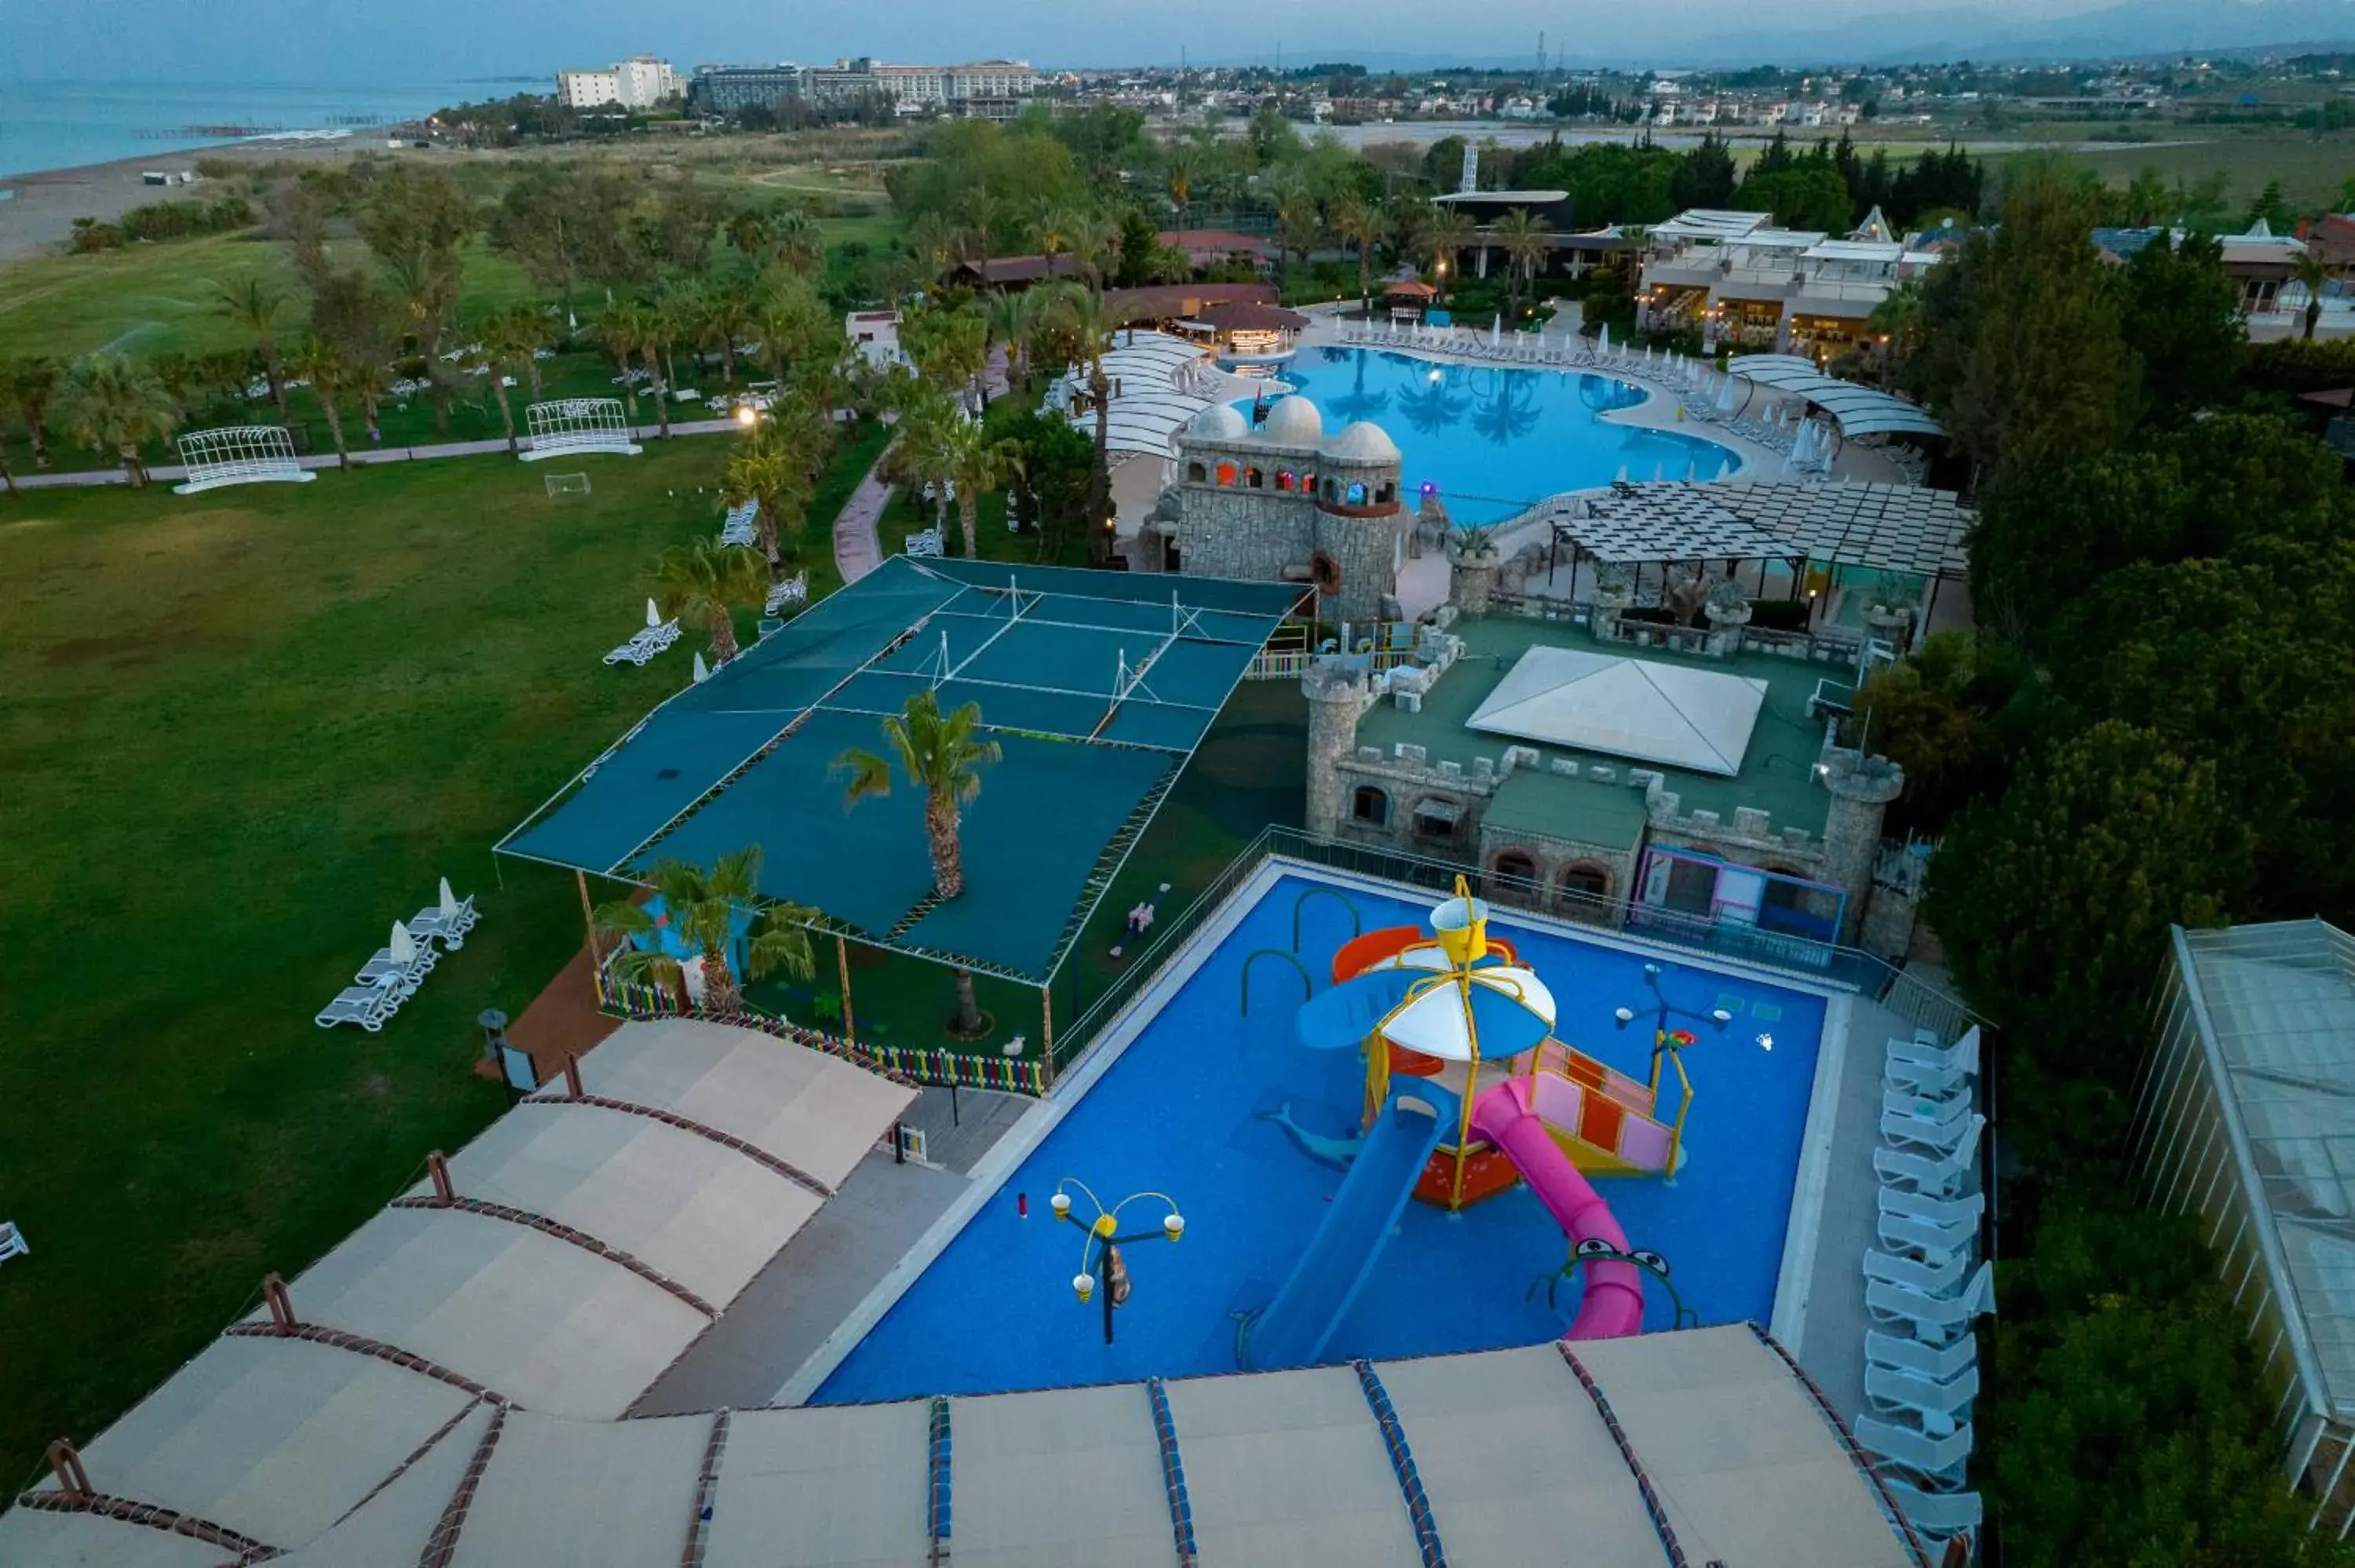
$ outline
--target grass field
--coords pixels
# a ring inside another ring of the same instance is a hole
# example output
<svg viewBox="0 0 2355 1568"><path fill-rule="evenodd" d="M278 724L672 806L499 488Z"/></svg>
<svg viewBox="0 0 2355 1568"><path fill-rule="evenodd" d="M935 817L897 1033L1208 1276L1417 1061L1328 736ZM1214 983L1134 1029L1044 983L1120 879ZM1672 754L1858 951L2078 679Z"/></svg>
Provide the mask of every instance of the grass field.
<svg viewBox="0 0 2355 1568"><path fill-rule="evenodd" d="M265 1272L293 1274L397 1191L432 1148L454 1148L502 1108L505 1092L469 1075L483 1007L518 1012L580 945L580 916L570 879L495 866L488 846L686 676L689 642L641 671L599 659L636 625L655 552L713 525L723 440L656 444L641 459L583 458L593 493L549 500L538 471L494 458L411 464L187 499L114 488L0 499L0 600L10 605L10 635L0 642L0 770L8 778L13 879L0 918L10 978L0 992L0 1215L24 1225L35 1255L9 1267L0 1297L8 1394L0 1401L0 1478L23 1480L51 1437L88 1438L250 1303ZM483 924L381 1034L315 1029L311 1017L444 875L480 900ZM835 582L822 533L805 549L818 592ZM841 467L871 461L873 435Z"/></svg>
<svg viewBox="0 0 2355 1568"><path fill-rule="evenodd" d="M2120 143L2114 148L2081 149L2071 155L2112 184L2125 185L2146 169L2157 169L2165 179L2194 182L2220 171L2229 178L2235 206L2253 205L2269 183L2278 180L2291 207L2304 210L2335 205L2346 180L2355 174L2355 137L2342 132L2319 138L2299 132L2237 132L2186 127L2179 143L2163 129L2158 132L2167 144Z"/></svg>

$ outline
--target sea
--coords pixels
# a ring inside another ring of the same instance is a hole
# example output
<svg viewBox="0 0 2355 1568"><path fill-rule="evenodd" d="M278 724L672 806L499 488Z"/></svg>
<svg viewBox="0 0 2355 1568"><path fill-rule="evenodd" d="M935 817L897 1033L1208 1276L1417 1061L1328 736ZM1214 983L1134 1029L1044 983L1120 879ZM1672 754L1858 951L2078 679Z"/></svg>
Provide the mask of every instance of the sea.
<svg viewBox="0 0 2355 1568"><path fill-rule="evenodd" d="M0 177L120 160L240 140L228 132L241 129L280 132L347 131L356 141L380 136L382 127L455 104L510 96L534 86L530 81L488 80L353 87L275 83L0 80Z"/></svg>

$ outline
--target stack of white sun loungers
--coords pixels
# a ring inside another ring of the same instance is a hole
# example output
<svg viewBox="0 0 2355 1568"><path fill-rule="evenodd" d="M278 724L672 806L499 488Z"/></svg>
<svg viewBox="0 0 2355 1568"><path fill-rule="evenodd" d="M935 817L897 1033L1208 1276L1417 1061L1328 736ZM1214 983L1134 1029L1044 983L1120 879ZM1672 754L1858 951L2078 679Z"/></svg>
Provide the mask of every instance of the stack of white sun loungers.
<svg viewBox="0 0 2355 1568"><path fill-rule="evenodd" d="M435 966L442 952L458 948L478 918L472 895L462 901L454 896L445 877L439 885L439 901L421 909L407 922L394 922L389 941L356 972L354 985L344 989L314 1020L323 1029L349 1022L370 1033L378 1032L409 998L414 995Z"/></svg>
<svg viewBox="0 0 2355 1568"><path fill-rule="evenodd" d="M750 546L755 543L755 523L760 506L756 499L730 509L726 513L719 541L724 546Z"/></svg>
<svg viewBox="0 0 2355 1568"><path fill-rule="evenodd" d="M644 628L624 643L610 651L602 661L609 666L626 662L642 668L656 655L673 646L680 636L679 622L675 619L658 624Z"/></svg>
<svg viewBox="0 0 2355 1568"><path fill-rule="evenodd" d="M1974 1108L1980 1037L1975 1027L1951 1046L1928 1029L1888 1042L1875 1171L1880 1178L1878 1245L1864 1259L1866 1305L1874 1327L1865 1335L1865 1410L1854 1432L1862 1447L1883 1461L1891 1494L1919 1532L1934 1541L1978 1531L1982 1513L1979 1496L1963 1489L1973 1442L1972 1413L1979 1384L1973 1319L1995 1309L1992 1263L1977 1255L1985 1200L1979 1185L1977 1153L1986 1118Z"/></svg>

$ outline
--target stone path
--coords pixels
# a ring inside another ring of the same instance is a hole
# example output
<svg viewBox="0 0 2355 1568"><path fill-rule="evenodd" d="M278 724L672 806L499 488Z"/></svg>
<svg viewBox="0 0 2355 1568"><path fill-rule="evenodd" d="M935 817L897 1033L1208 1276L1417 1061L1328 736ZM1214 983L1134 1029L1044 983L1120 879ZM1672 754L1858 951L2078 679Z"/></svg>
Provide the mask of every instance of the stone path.
<svg viewBox="0 0 2355 1568"><path fill-rule="evenodd" d="M876 527L892 491L879 477L881 460L878 460L843 506L834 524L833 541L835 563L846 585L854 582L878 568L881 563L881 549Z"/></svg>

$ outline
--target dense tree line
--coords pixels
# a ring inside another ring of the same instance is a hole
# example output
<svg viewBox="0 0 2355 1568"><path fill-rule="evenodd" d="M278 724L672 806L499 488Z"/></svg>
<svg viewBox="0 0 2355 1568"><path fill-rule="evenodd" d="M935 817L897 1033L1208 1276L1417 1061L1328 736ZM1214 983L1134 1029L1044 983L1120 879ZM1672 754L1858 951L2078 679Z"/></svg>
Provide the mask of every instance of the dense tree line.
<svg viewBox="0 0 2355 1568"><path fill-rule="evenodd" d="M2285 1489L2275 1398L2197 1224L2138 1209L2124 1139L2169 926L2355 915L2355 523L2337 459L2275 397L2253 387L2233 297L2213 244L2156 245L2126 269L2101 264L2085 238L2112 196L2046 163L2012 170L1994 217L1924 291L1923 344L1907 372L1978 465L1983 521L1970 542L1977 638L1942 638L1866 687L1871 733L1908 768L1912 825L1944 832L1924 906L1970 1001L1996 1022L2007 1180L1990 1397L1981 1410L1978 1472L2011 1563L2260 1564L2348 1562L2346 1549L2305 1529L2312 1505Z"/></svg>

